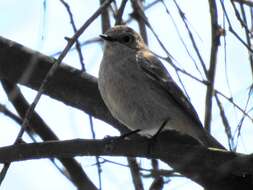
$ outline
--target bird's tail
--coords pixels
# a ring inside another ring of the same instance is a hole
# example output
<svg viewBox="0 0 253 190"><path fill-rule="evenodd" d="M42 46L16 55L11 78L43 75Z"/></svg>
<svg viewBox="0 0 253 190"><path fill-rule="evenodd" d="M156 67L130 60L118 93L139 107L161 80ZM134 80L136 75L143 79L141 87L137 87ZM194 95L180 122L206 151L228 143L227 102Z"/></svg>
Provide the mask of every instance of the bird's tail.
<svg viewBox="0 0 253 190"><path fill-rule="evenodd" d="M206 130L204 134L199 137L201 137L200 140L203 144L209 148L214 148L226 150L226 148L219 142L210 134L209 134Z"/></svg>

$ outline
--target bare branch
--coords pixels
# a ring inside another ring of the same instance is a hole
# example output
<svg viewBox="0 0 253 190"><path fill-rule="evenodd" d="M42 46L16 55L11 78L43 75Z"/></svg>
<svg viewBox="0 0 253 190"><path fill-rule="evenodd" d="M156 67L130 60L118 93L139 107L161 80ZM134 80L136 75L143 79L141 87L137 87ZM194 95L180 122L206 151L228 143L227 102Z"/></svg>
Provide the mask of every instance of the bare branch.
<svg viewBox="0 0 253 190"><path fill-rule="evenodd" d="M251 0L232 0L232 1L240 3L242 3L251 7L253 7L253 1Z"/></svg>
<svg viewBox="0 0 253 190"><path fill-rule="evenodd" d="M104 33L111 27L110 23L109 10L110 9L107 8L103 9L103 10L101 14L101 21L102 29L102 33ZM100 0L100 5L102 5L105 1L106 0Z"/></svg>
<svg viewBox="0 0 253 190"><path fill-rule="evenodd" d="M232 98L227 97L226 95L219 91L215 90L215 94L218 94L224 98L228 101L234 106L244 115L253 122L253 118L242 108L234 102Z"/></svg>
<svg viewBox="0 0 253 190"><path fill-rule="evenodd" d="M144 190L144 189L140 173L139 165L138 164L136 158L131 157L127 157L127 159L129 166L132 177L133 185L134 183L135 190Z"/></svg>
<svg viewBox="0 0 253 190"><path fill-rule="evenodd" d="M245 34L247 43L247 47L252 47L251 39L252 37L250 36L250 32L249 32L247 20L244 6L242 5L240 5L241 10L244 23L245 23L244 30L245 28ZM248 51L249 57L249 61L251 68L251 74L253 77L253 56L251 51Z"/></svg>
<svg viewBox="0 0 253 190"><path fill-rule="evenodd" d="M135 19L136 19L137 22L139 26L140 32L145 43L148 44L148 39L146 29L144 18L146 18L143 5L141 1L142 0L131 0L131 2L133 9L133 13L130 15Z"/></svg>
<svg viewBox="0 0 253 190"><path fill-rule="evenodd" d="M183 11L181 9L175 0L174 1L174 2L178 10L180 17L182 20L188 33L188 35L191 41L193 47L201 64L203 70L206 76L207 79L208 72L204 61L201 55L198 47L196 42L190 29L187 22L188 22Z"/></svg>
<svg viewBox="0 0 253 190"><path fill-rule="evenodd" d="M209 4L211 21L211 45L210 60L210 64L207 77L209 83L207 87L205 109L205 118L204 125L207 130L210 131L211 126L212 108L212 100L214 92L214 86L217 60L216 61L217 57L218 47L220 43L219 38L220 38L218 20L218 16L216 2L213 0L209 0Z"/></svg>
<svg viewBox="0 0 253 190"><path fill-rule="evenodd" d="M97 189L95 185L93 184L85 173L80 165L75 159L69 158L60 158L59 160L66 169L70 177L70 178L76 186L80 189L87 189L85 188L93 189ZM26 112L29 107L28 103L17 86L5 80L2 80L2 84L6 92L9 99L12 103L21 118L24 118ZM28 128L25 129L27 130L31 130L38 135L42 139L45 141L54 140L59 140L58 138L50 128L36 112L34 112L31 117ZM22 123L22 119L18 119L21 121L20 126Z"/></svg>
<svg viewBox="0 0 253 190"><path fill-rule="evenodd" d="M78 32L77 31L77 30L74 20L73 15L70 8L69 4L63 0L60 0L60 1L64 6L66 9L70 19L70 23L73 29L74 33ZM75 44L76 42L76 48L79 58L81 66L81 70L84 71L85 71L85 66L83 57L81 49L81 46L79 41L77 37Z"/></svg>
<svg viewBox="0 0 253 190"><path fill-rule="evenodd" d="M117 9L116 18L115 25L120 25L124 23L122 18L123 16L123 15L125 8L126 4L128 0L122 0L121 4L118 10Z"/></svg>
<svg viewBox="0 0 253 190"><path fill-rule="evenodd" d="M41 143L21 144L14 145L0 148L0 162L8 162L51 157L69 157L86 155L87 156L95 155L122 156L140 157L155 158L159 158L163 161L169 164L179 172L189 177L193 180L210 189L221 190L227 189L234 190L240 186L237 185L244 183L244 189L248 189L252 188L252 184L247 183L248 178L246 174L252 175L253 171L252 160L252 155L247 156L239 155L234 153L214 150L210 150L200 146L195 146L183 144L175 144L171 142L158 141L153 145L154 147L148 155L147 150L150 142L142 139L131 140L115 139L110 139L98 140L83 140L53 141Z"/></svg>
<svg viewBox="0 0 253 190"><path fill-rule="evenodd" d="M229 124L229 121L226 116L225 112L221 103L216 93L215 94L216 101L220 111L220 115L225 129L226 135L227 135L229 148L231 151L234 150L233 136L232 135L231 128Z"/></svg>

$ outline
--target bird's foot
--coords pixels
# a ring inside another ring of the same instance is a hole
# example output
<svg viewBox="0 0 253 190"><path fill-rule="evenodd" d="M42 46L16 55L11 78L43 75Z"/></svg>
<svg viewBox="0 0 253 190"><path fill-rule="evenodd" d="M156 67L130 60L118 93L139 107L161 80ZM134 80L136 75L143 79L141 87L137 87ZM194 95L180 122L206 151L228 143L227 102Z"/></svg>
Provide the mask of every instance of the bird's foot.
<svg viewBox="0 0 253 190"><path fill-rule="evenodd" d="M106 141L105 151L112 151L112 150L115 146L115 145L119 144L120 141L125 140L125 138L137 133L141 130L139 129L132 131L128 133L126 133L120 136L106 136L104 139L105 143Z"/></svg>
<svg viewBox="0 0 253 190"><path fill-rule="evenodd" d="M154 146L157 141L159 134L161 133L165 126L168 121L168 119L166 119L159 128L157 132L149 139L148 145L148 149L147 153L149 154L151 153L153 148L154 148Z"/></svg>
<svg viewBox="0 0 253 190"><path fill-rule="evenodd" d="M140 129L136 129L136 130L123 134L117 138L124 139L139 132L142 131Z"/></svg>

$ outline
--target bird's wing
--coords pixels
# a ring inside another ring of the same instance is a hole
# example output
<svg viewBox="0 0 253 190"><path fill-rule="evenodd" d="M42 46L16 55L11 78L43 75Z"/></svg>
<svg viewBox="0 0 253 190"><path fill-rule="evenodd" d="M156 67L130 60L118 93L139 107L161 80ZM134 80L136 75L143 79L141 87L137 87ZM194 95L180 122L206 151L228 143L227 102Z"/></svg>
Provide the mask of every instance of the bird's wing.
<svg viewBox="0 0 253 190"><path fill-rule="evenodd" d="M147 76L160 85L163 89L167 91L168 94L175 102L177 104L198 124L202 125L196 112L194 108L190 102L186 97L182 91L174 81L164 66L159 59L150 52L148 51L141 51L139 52L138 52L136 57L137 63Z"/></svg>

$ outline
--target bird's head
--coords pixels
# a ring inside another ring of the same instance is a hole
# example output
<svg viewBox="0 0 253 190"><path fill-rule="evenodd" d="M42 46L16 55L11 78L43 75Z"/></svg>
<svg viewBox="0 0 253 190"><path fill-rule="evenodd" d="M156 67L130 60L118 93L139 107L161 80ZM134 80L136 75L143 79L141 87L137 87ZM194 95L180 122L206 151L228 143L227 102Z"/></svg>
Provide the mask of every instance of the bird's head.
<svg viewBox="0 0 253 190"><path fill-rule="evenodd" d="M131 28L124 25L119 25L115 26L110 29L103 34L100 35L101 38L107 42L107 44L112 46L117 45L115 46L119 45L119 44L131 49L135 50L139 50L140 49L145 48L145 44L141 36Z"/></svg>

